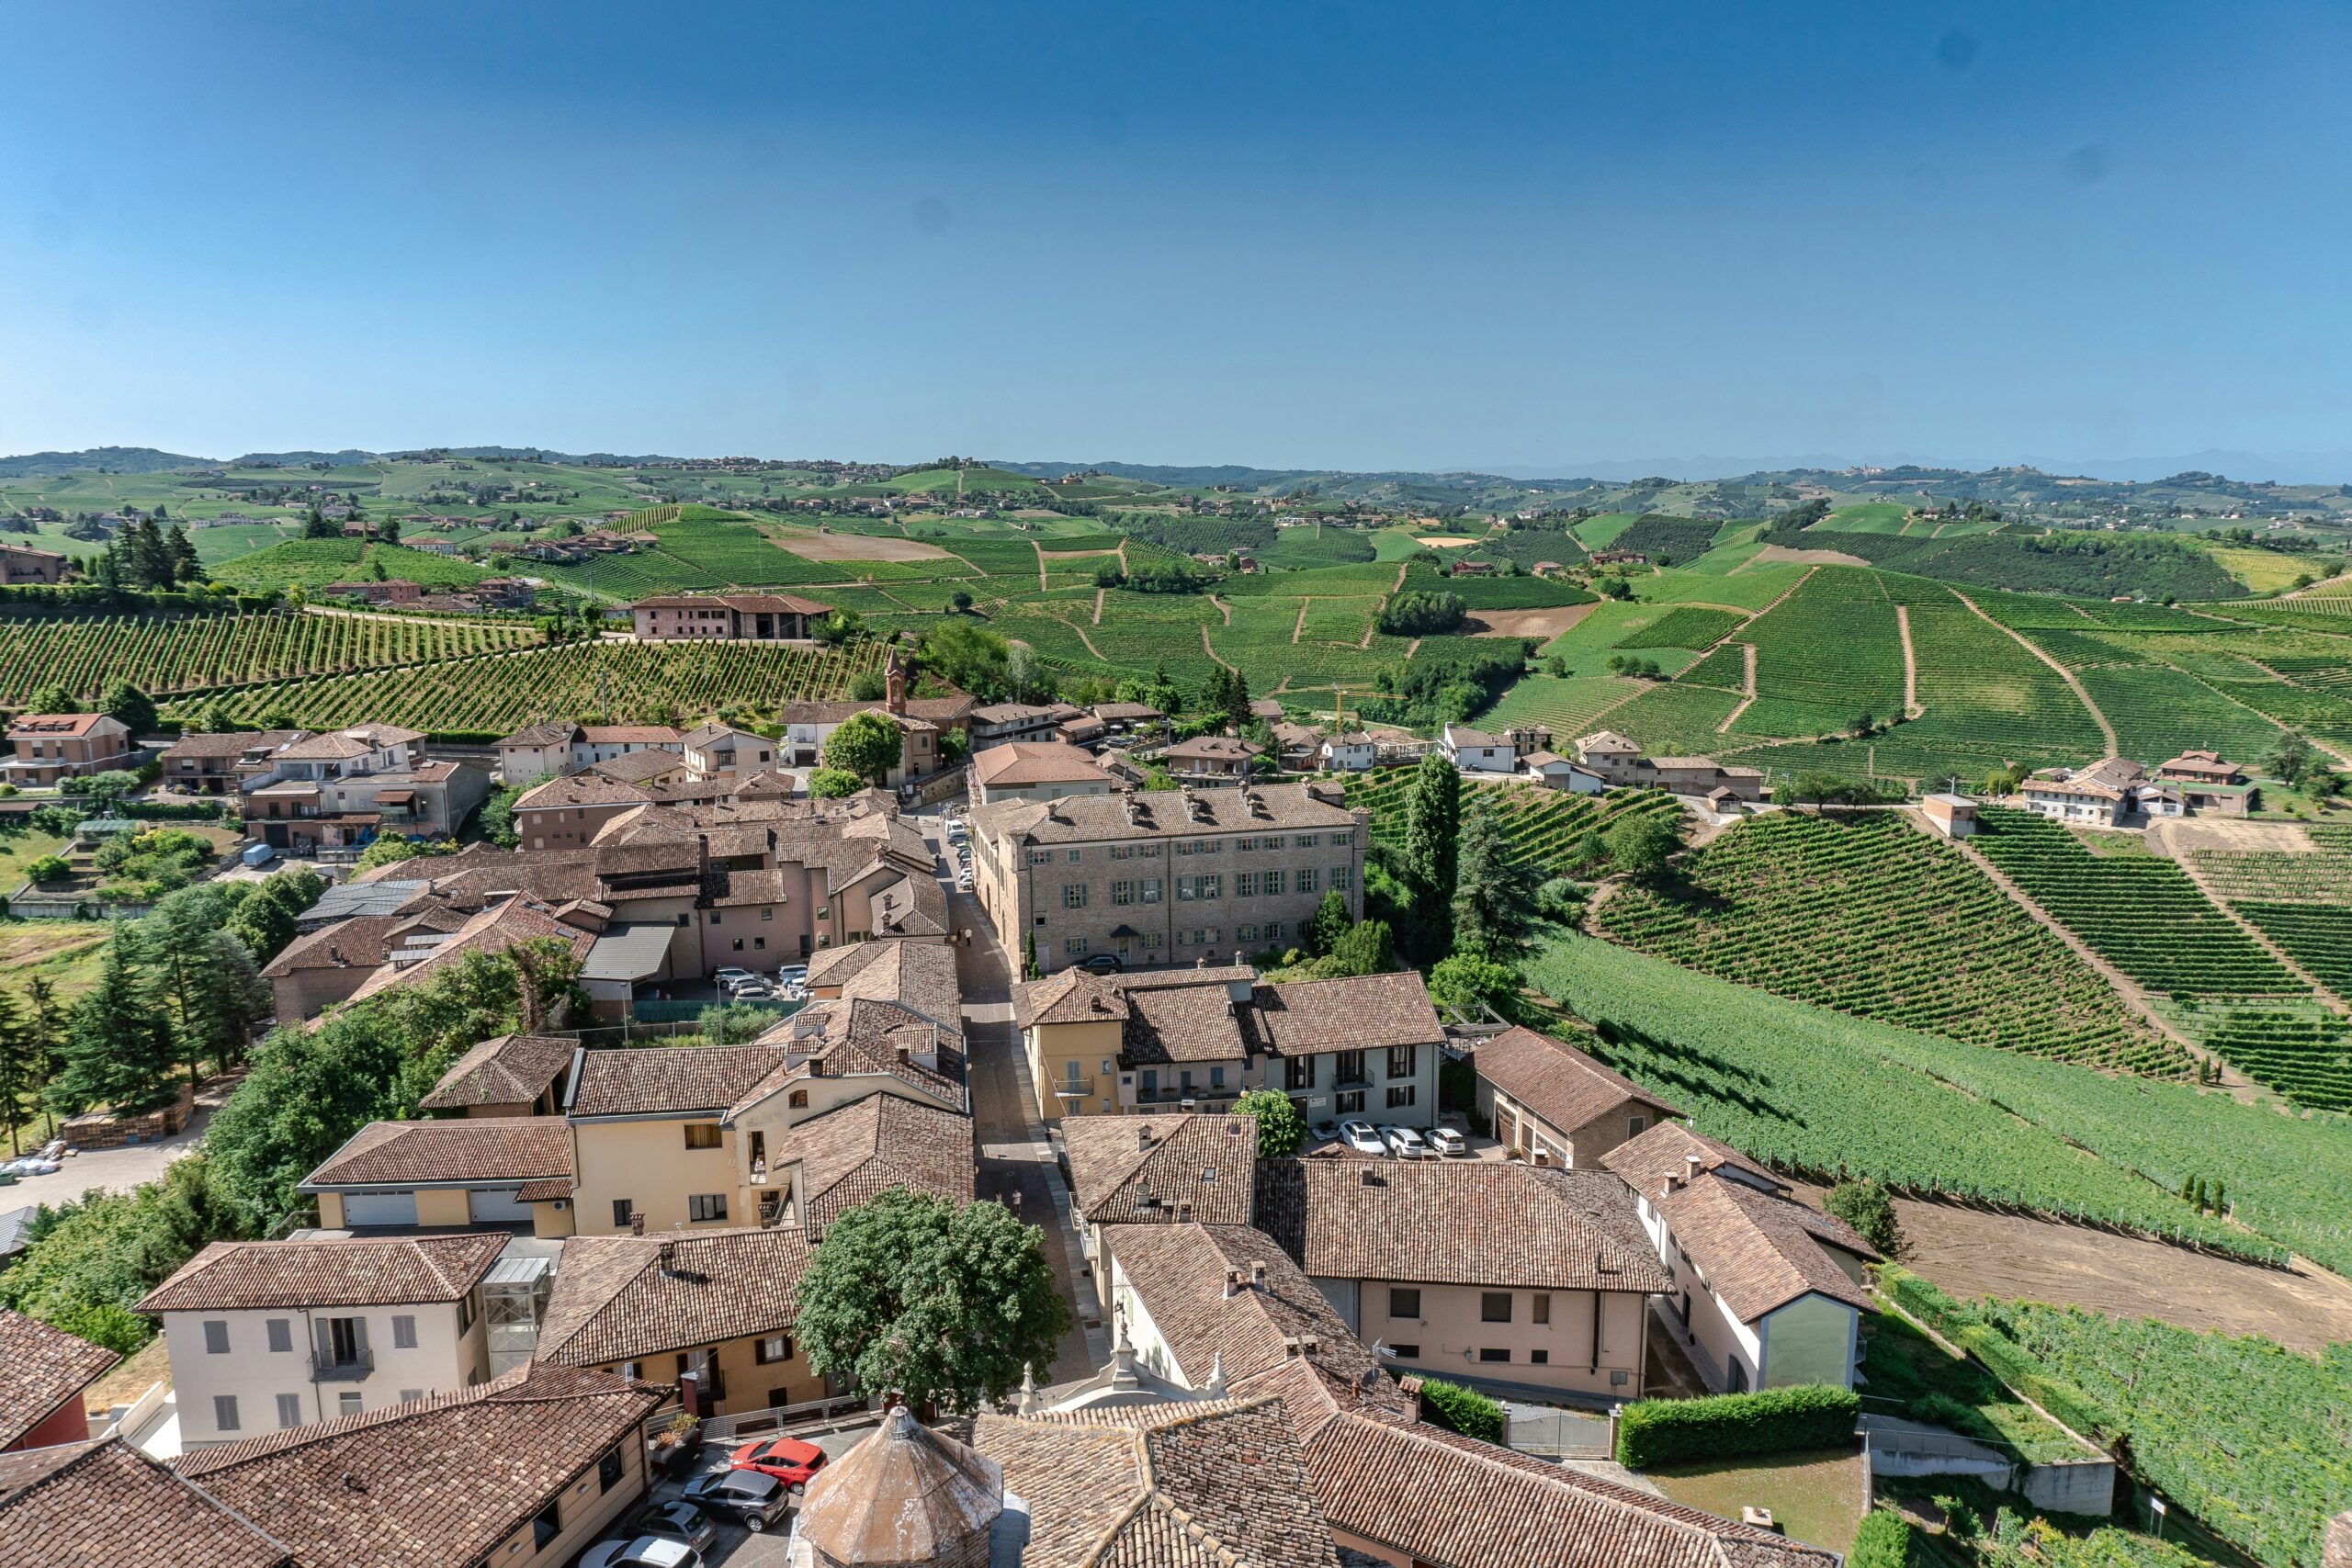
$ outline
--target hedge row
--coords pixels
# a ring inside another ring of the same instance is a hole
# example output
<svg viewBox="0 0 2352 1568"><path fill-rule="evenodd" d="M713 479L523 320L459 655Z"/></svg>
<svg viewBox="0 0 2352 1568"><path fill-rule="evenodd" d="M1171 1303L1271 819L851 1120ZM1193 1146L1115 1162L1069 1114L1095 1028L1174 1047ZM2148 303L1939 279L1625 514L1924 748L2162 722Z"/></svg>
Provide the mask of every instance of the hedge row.
<svg viewBox="0 0 2352 1568"><path fill-rule="evenodd" d="M1909 1554L1912 1529L1903 1517L1888 1508L1874 1508L1862 1519L1846 1561L1847 1568L1905 1568Z"/></svg>
<svg viewBox="0 0 2352 1568"><path fill-rule="evenodd" d="M2120 1424L2072 1384L2052 1375L2038 1360L1984 1319L1980 1314L1919 1277L1889 1264L1878 1269L1879 1287L1912 1315L1925 1322L1984 1366L2007 1386L2030 1399L2055 1419L2093 1441L2105 1442L2119 1433Z"/></svg>
<svg viewBox="0 0 2352 1568"><path fill-rule="evenodd" d="M1507 1439L1508 1421L1502 1406L1491 1398L1473 1389L1431 1378L1423 1378L1420 1392L1423 1416L1432 1424L1491 1444L1503 1445Z"/></svg>
<svg viewBox="0 0 2352 1568"><path fill-rule="evenodd" d="M1742 1454L1822 1449L1851 1442L1860 1407L1858 1394L1832 1385L1802 1385L1687 1400L1646 1400L1626 1406L1618 1423L1617 1461L1633 1469Z"/></svg>

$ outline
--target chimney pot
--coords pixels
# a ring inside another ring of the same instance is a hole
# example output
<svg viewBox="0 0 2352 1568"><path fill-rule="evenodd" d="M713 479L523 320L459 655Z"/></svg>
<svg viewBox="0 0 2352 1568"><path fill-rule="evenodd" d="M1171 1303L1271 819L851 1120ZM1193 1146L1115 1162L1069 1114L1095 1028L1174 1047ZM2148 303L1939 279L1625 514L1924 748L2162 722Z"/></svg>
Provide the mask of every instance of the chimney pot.
<svg viewBox="0 0 2352 1568"><path fill-rule="evenodd" d="M1238 1269L1229 1269L1227 1272L1225 1293L1226 1299L1232 1299L1241 1288L1243 1277Z"/></svg>
<svg viewBox="0 0 2352 1568"><path fill-rule="evenodd" d="M1254 1288L1263 1289L1267 1283L1268 1270L1266 1263L1262 1260L1253 1260L1251 1266L1251 1280Z"/></svg>
<svg viewBox="0 0 2352 1568"><path fill-rule="evenodd" d="M628 1216L629 1232L633 1236L643 1236L645 1230L645 1217L641 1212L632 1210Z"/></svg>

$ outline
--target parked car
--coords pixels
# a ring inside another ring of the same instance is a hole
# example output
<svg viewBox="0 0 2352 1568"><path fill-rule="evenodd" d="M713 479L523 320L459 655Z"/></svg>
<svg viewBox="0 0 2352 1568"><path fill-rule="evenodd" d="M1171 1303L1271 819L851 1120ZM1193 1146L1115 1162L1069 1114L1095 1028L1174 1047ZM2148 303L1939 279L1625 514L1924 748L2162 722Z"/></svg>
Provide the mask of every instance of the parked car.
<svg viewBox="0 0 2352 1568"><path fill-rule="evenodd" d="M695 1506L684 1502L655 1503L639 1509L617 1533L619 1538L633 1540L639 1537L655 1536L679 1540L699 1551L708 1552L716 1537L716 1523Z"/></svg>
<svg viewBox="0 0 2352 1568"><path fill-rule="evenodd" d="M775 999L779 994L775 987L765 980L755 977L751 980L740 983L733 987L731 993L732 998L737 1001Z"/></svg>
<svg viewBox="0 0 2352 1568"><path fill-rule="evenodd" d="M1314 1123L1310 1130L1312 1136L1318 1141L1327 1142L1338 1139L1340 1135L1340 1124L1336 1121L1328 1119Z"/></svg>
<svg viewBox="0 0 2352 1568"><path fill-rule="evenodd" d="M1120 973L1124 967L1123 962L1116 954L1108 953L1091 953L1080 961L1078 967L1098 975L1107 975Z"/></svg>
<svg viewBox="0 0 2352 1568"><path fill-rule="evenodd" d="M797 1002L806 1001L808 997L808 990L804 981L796 980L786 985L775 993L777 998L786 1002Z"/></svg>
<svg viewBox="0 0 2352 1568"><path fill-rule="evenodd" d="M1416 1159L1434 1156L1430 1148L1417 1130L1407 1127L1389 1127L1381 1130L1381 1136L1388 1150L1398 1159Z"/></svg>
<svg viewBox="0 0 2352 1568"><path fill-rule="evenodd" d="M824 1451L814 1445L791 1438L776 1438L745 1445L735 1451L729 1461L733 1468L765 1474L791 1487L804 1486L828 1461Z"/></svg>
<svg viewBox="0 0 2352 1568"><path fill-rule="evenodd" d="M1431 1130L1426 1136L1430 1148L1436 1155L1442 1156L1460 1157L1467 1156L1469 1151L1466 1140L1459 1131L1446 1127L1439 1127Z"/></svg>
<svg viewBox="0 0 2352 1568"><path fill-rule="evenodd" d="M704 1559L701 1551L684 1542L664 1536L648 1535L630 1540L607 1540L590 1549L579 1561L579 1568L701 1568Z"/></svg>
<svg viewBox="0 0 2352 1568"><path fill-rule="evenodd" d="M805 981L808 971L808 964L786 964L778 968L774 977L779 987Z"/></svg>
<svg viewBox="0 0 2352 1568"><path fill-rule="evenodd" d="M1360 1121L1351 1120L1341 1123L1341 1135L1349 1147L1357 1152L1374 1155L1385 1155L1387 1151L1379 1133L1372 1124Z"/></svg>
<svg viewBox="0 0 2352 1568"><path fill-rule="evenodd" d="M714 971L712 977L715 984L723 991L731 991L737 985L759 978L751 972L739 966L724 966Z"/></svg>
<svg viewBox="0 0 2352 1568"><path fill-rule="evenodd" d="M732 1518L752 1531L763 1531L785 1515L790 1503L786 1485L773 1477L756 1471L728 1468L705 1472L687 1484L683 1493L684 1501L706 1513Z"/></svg>

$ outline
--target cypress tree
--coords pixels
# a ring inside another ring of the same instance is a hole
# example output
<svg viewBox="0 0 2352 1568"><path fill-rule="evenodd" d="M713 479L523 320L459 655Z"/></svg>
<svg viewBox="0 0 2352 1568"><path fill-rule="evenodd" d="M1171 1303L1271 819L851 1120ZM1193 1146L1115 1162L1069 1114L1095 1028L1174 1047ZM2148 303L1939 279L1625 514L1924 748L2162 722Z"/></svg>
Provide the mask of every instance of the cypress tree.
<svg viewBox="0 0 2352 1568"><path fill-rule="evenodd" d="M168 1104L176 1091L174 1043L161 1010L154 1006L144 977L137 968L129 927L119 922L108 942L96 986L75 1005L63 1052L62 1068L51 1089L51 1102L69 1116L100 1105L131 1114Z"/></svg>
<svg viewBox="0 0 2352 1568"><path fill-rule="evenodd" d="M1456 886L1458 834L1460 826L1460 777L1454 767L1441 754L1433 750L1423 757L1408 787L1404 845L1404 867L1431 953L1442 953L1451 946L1450 903Z"/></svg>

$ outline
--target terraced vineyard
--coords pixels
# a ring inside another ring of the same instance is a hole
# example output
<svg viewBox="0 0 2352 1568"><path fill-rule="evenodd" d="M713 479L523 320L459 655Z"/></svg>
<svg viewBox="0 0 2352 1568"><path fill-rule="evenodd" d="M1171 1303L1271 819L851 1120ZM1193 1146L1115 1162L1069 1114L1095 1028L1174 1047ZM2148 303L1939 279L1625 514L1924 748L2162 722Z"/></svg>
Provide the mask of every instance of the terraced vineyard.
<svg viewBox="0 0 2352 1568"><path fill-rule="evenodd" d="M2203 1044L2255 1079L2287 1095L2295 1102L2324 1110L2352 1111L2352 1028L2331 1015L2317 1015L2278 1010L2232 1009L2205 1031Z"/></svg>
<svg viewBox="0 0 2352 1568"><path fill-rule="evenodd" d="M2147 853L2093 854L2068 829L2037 815L2010 807L1983 807L1974 846L2077 937L2126 975L2152 990L2203 996L2304 995L2301 984L2218 910L2177 864Z"/></svg>
<svg viewBox="0 0 2352 1568"><path fill-rule="evenodd" d="M1621 887L1600 909L1604 935L1686 966L1860 1017L2050 1057L2174 1077L2188 1070L2188 1055L2141 1023L2094 970L2004 895L1958 851L1928 837L1889 812L1843 818L1778 813L1735 827L1680 862L1684 881L1669 887Z"/></svg>
<svg viewBox="0 0 2352 1568"><path fill-rule="evenodd" d="M1586 835L1628 818L1676 818L1680 807L1662 791L1618 789L1600 795L1578 795L1533 784L1465 784L1462 804L1465 814L1476 801L1497 814L1514 855L1551 875L1566 874L1571 852ZM1386 768L1350 777L1345 796L1348 807L1365 807L1372 812L1372 833L1375 841L1400 844L1404 834L1406 795L1415 769Z"/></svg>
<svg viewBox="0 0 2352 1568"><path fill-rule="evenodd" d="M124 679L156 695L238 683L354 671L523 647L538 640L535 628L513 623L393 619L287 612L183 617L124 615L48 619L0 618L0 706L18 708L34 691L55 682L80 696L96 697L107 684Z"/></svg>
<svg viewBox="0 0 2352 1568"><path fill-rule="evenodd" d="M869 639L841 651L746 642L695 644L578 643L463 658L424 666L249 687L228 694L227 702L243 723L257 728L273 720L321 730L370 720L401 725L435 734L503 735L528 722L594 712L617 722L689 722L722 709L766 715L788 700L839 698L854 674L880 666L884 646Z"/></svg>
<svg viewBox="0 0 2352 1568"><path fill-rule="evenodd" d="M2338 1270L2352 1267L2352 1139L2341 1116L2294 1117L2183 1085L2098 1071L1860 1020L1731 984L1600 940L1566 935L1525 965L1526 978L1600 1031L1575 1043L1689 1113L1695 1128L1785 1172L1827 1182L1841 1173L1880 1179L1900 1190L2109 1225L2278 1263L2290 1248ZM2192 1175L2225 1182L2238 1224L2199 1213L2176 1195Z"/></svg>

